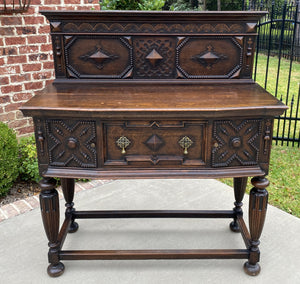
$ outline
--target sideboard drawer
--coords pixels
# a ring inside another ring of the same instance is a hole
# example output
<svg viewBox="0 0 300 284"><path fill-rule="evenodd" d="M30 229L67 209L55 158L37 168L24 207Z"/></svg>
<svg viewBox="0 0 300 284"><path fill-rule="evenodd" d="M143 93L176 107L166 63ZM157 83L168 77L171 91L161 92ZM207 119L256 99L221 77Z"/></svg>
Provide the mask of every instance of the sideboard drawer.
<svg viewBox="0 0 300 284"><path fill-rule="evenodd" d="M173 171L184 169L203 171L216 168L234 171L242 167L258 167L266 171L268 166L270 146L272 121L268 119L245 119L197 120L193 121L185 120L160 120L152 121L148 120L104 121L97 118L91 119L86 118L82 119L35 119L35 128L40 170L42 174L50 168L74 170L82 169L106 172L112 171L117 173L123 167L138 173L147 168L160 170L168 169ZM86 175L81 170L82 176Z"/></svg>
<svg viewBox="0 0 300 284"><path fill-rule="evenodd" d="M259 159L263 160L268 151L264 150L261 154L262 128L262 119L247 119L245 120L226 120L214 121L213 126L213 136L212 163L212 167L221 167L244 166L251 166L258 165ZM270 127L270 122L268 122L266 127ZM265 147L271 146L266 144ZM271 133L267 133L264 135L268 135Z"/></svg>
<svg viewBox="0 0 300 284"><path fill-rule="evenodd" d="M68 167L97 168L96 133L96 121L84 120L60 119L50 119L45 121L46 133L46 142L48 150L49 162L49 166L60 167ZM40 147L41 147L41 143L44 139L43 135L39 133L39 129L37 129L37 140Z"/></svg>
<svg viewBox="0 0 300 284"><path fill-rule="evenodd" d="M104 156L104 166L160 167L189 166L206 166L205 150L207 126L207 122L173 121L127 121L125 122L112 122L104 124L104 143L105 147Z"/></svg>

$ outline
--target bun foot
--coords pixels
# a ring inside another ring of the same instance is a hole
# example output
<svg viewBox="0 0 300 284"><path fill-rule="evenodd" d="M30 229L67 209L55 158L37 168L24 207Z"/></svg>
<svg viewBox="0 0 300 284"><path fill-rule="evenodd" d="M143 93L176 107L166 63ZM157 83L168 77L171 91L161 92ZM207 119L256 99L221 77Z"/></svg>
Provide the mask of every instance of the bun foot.
<svg viewBox="0 0 300 284"><path fill-rule="evenodd" d="M49 276L53 277L57 277L63 274L65 267L63 263L59 262L55 264L50 264L47 269L47 272Z"/></svg>
<svg viewBox="0 0 300 284"><path fill-rule="evenodd" d="M69 228L68 233L74 233L78 230L79 226L77 222L72 222Z"/></svg>
<svg viewBox="0 0 300 284"><path fill-rule="evenodd" d="M260 265L257 263L254 265L251 264L247 261L244 265L244 269L245 273L251 276L255 276L259 274L261 269Z"/></svg>
<svg viewBox="0 0 300 284"><path fill-rule="evenodd" d="M230 227L231 231L236 232L236 233L240 232L240 229L237 223L238 222L233 221L230 223Z"/></svg>

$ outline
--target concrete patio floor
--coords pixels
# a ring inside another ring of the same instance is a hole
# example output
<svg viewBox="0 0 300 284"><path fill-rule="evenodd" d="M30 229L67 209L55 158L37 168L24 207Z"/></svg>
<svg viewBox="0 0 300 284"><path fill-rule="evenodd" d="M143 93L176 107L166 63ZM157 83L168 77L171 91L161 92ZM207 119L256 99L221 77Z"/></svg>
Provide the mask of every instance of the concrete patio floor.
<svg viewBox="0 0 300 284"><path fill-rule="evenodd" d="M244 283L281 283L296 284L300 283L300 220L274 207L269 206L265 225L261 240L261 274L252 278L243 272L244 260L176 260L106 261L64 261L65 273L58 278L50 278L47 274L47 241L42 225L39 208L31 211L4 221L0 223L0 284L26 283L131 283L152 283ZM63 248L68 249L125 249L228 248L245 248L241 235L231 232L228 226L231 220L225 219L128 219L99 220L78 220L79 228L77 233L68 235ZM78 192L75 196L75 207L79 210L104 209L111 210L118 209L122 210L155 209L231 209L233 205L233 189L215 180L124 180L113 182L84 191ZM244 201L245 218L247 223L247 215L248 196L246 195ZM63 211L64 202L59 202Z"/></svg>

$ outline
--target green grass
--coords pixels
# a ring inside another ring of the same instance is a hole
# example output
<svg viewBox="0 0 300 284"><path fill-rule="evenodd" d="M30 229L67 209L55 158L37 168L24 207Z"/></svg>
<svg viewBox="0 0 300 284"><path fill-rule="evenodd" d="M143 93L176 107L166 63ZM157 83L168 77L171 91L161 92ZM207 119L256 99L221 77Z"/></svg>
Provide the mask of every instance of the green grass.
<svg viewBox="0 0 300 284"><path fill-rule="evenodd" d="M283 102L286 102L287 95L288 81L289 75L290 61L283 58L281 59L279 77L277 92L277 96L279 99L282 95ZM276 97L276 81L278 66L278 57L269 57L269 64L267 82L266 89ZM291 75L289 91L289 96L291 100L292 95L296 95L298 94L300 79L300 63L293 61ZM257 71L256 76L256 80L261 86L265 87L265 83L267 63L267 56L259 53L258 58Z"/></svg>
<svg viewBox="0 0 300 284"><path fill-rule="evenodd" d="M267 189L269 192L269 203L295 216L300 217L300 149L296 147L292 147L280 146L273 145L271 153L270 166L270 170L268 178L270 181L270 185ZM234 186L233 185L232 179L221 179L221 181L230 186ZM248 194L252 187L249 178L248 182L247 189Z"/></svg>
<svg viewBox="0 0 300 284"><path fill-rule="evenodd" d="M296 117L296 100L298 93L299 89L300 77L300 63L294 61L292 65L289 90L289 95L287 95L289 77L290 61L283 58L281 59L278 85L276 88L276 82L278 66L278 57L269 57L269 65L268 70L267 83L265 87L265 81L267 65L267 56L262 54L258 54L258 60L256 78L256 82L267 89L270 93L283 101L289 108L286 112L286 117ZM281 119L279 125L277 119L274 124L274 134L277 135L277 128L280 137L287 137L289 132L291 137L299 138L300 133L299 121L296 126L295 121L287 121L284 123ZM295 96L295 100L293 108L291 108L291 102L294 94ZM300 107L298 110L297 116L300 117ZM282 143L286 145L286 142Z"/></svg>
<svg viewBox="0 0 300 284"><path fill-rule="evenodd" d="M269 203L295 216L300 217L300 148L296 147L287 147L285 141L284 146L273 145L271 153L270 166L270 170L268 178L270 181L270 185L267 189L269 192ZM280 99L289 106L293 95L297 96L299 88L300 78L300 63L293 62L291 73L289 92L289 96L287 96L287 89L289 77L290 61L283 58L281 59L278 86L276 92L276 82L278 66L278 57L269 57L268 78L266 86L265 85L265 80L267 64L267 56L259 53L258 58L256 80L260 85L264 87L272 94ZM287 130L290 126L291 133L296 133L295 137L299 138L300 127L300 123L297 124L295 129L295 121L291 122L287 121L285 126ZM293 110L289 109L286 113L287 117L296 117L296 109L294 105ZM221 181L230 186L234 186L232 179L221 179ZM281 121L279 128L279 135L282 136L283 132L283 122ZM279 122L275 121L274 128L274 133L276 134ZM248 194L252 186L249 178L247 189ZM298 117L300 117L300 108L298 111ZM286 129L285 136L288 132Z"/></svg>

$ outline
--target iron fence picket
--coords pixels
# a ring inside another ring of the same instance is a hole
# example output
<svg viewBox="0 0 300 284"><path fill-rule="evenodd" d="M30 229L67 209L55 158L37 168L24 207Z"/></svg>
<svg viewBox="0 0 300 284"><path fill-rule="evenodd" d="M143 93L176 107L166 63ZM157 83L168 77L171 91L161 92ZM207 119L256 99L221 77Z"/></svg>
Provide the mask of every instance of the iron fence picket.
<svg viewBox="0 0 300 284"><path fill-rule="evenodd" d="M275 129L273 134L273 138L278 145L279 141L281 145L285 144L288 146L296 146L300 147L299 111L300 103L300 86L297 94L291 93L290 91L292 76L293 64L300 64L295 61L300 62L300 36L297 34L300 33L300 11L299 7L300 1L285 1L283 5L276 5L275 1L260 0L262 1L249 1L244 5L244 9L257 10L263 10L267 9L270 13L258 24L258 34L256 54L254 68L254 80L257 80L258 66L258 58L259 54L265 54L267 58L265 66L263 85L267 90L271 74L269 73L271 56L276 56L277 60L277 68L275 76L275 89L273 95L279 98L279 86L283 84L286 88L284 95L280 93L280 100L284 99L284 103L290 107L281 117L275 117ZM282 81L282 58L289 60L289 67L286 81Z"/></svg>

